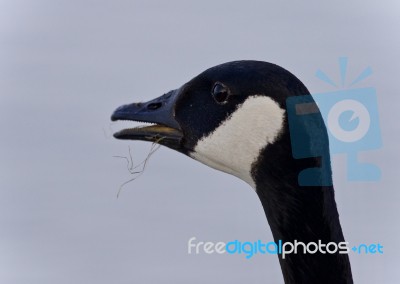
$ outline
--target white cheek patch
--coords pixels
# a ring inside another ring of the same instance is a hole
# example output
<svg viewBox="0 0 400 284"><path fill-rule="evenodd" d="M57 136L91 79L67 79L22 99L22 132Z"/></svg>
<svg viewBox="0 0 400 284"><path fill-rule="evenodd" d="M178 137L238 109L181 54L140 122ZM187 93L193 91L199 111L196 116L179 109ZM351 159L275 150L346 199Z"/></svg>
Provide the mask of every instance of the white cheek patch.
<svg viewBox="0 0 400 284"><path fill-rule="evenodd" d="M277 103L268 96L251 96L230 116L217 128L207 136L198 141L191 156L193 158L211 167L236 176L245 181L255 189L255 183L251 174L251 169L252 165L257 159L262 149L275 141L283 127L285 110L281 108Z"/></svg>

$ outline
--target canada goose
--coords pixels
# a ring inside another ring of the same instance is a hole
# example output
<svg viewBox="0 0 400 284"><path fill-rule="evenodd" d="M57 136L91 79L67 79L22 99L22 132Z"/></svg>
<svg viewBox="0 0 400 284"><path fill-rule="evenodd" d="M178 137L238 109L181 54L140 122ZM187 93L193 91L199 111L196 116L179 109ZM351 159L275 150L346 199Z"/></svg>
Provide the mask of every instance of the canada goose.
<svg viewBox="0 0 400 284"><path fill-rule="evenodd" d="M112 115L111 120L128 120L153 123L153 125L121 130L114 134L114 138L156 142L182 153L211 167L236 176L248 183L257 193L261 201L275 241L292 242L296 240L306 243L319 241L325 244L332 242L339 243L344 241L334 196L333 186L300 186L298 180L299 173L306 168L317 168L321 166L321 158L294 159L292 153L286 106L286 99L290 97L310 94L301 81L288 71L274 64L258 61L235 61L216 66L206 70L179 88L146 103L136 103L120 106ZM296 254L287 255L285 259L278 255L285 283L332 283L336 284L353 283L348 255L339 253L328 254L319 252L312 254L300 251ZM306 134L318 128L321 134L319 141L306 141L311 150L315 147L322 147L329 159L327 131L319 113L313 125L305 123L299 125ZM322 175L331 177L330 161L325 161Z"/></svg>

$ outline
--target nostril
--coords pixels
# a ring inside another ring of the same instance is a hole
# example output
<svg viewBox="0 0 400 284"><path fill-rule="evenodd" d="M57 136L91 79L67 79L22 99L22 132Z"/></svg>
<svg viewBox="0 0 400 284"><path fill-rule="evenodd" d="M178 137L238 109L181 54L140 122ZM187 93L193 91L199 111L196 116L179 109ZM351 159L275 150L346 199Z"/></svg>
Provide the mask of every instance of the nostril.
<svg viewBox="0 0 400 284"><path fill-rule="evenodd" d="M162 105L162 103L160 102L156 103L150 103L147 107L147 109L151 110L155 110L161 107Z"/></svg>

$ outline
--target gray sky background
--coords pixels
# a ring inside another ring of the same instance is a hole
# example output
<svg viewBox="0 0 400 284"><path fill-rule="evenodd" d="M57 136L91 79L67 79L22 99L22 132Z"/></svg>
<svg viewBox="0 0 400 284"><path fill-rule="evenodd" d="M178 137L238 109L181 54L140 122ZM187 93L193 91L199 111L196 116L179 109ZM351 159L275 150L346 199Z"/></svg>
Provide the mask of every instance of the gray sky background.
<svg viewBox="0 0 400 284"><path fill-rule="evenodd" d="M187 255L187 240L194 236L203 241L273 240L258 197L244 182L209 168L169 149L161 148L152 158L144 174L125 188L117 200L118 186L130 178L123 161L112 155L127 155L129 144L136 164L144 158L151 144L115 141L111 136L109 117L112 111L121 104L150 99L178 87L208 67L231 60L254 59L277 63L298 76L312 92L326 92L336 90L315 77L315 71L320 68L339 82L338 56L349 56L348 78L353 78L369 65L375 73L357 86L377 88L383 144L381 149L361 154L360 159L378 164L384 173L380 183L350 183L345 178L345 155L333 157L337 201L346 238L350 243L380 243L384 245L384 255L350 255L355 283L400 283L399 181L399 97L400 5L398 1L249 1L238 3L231 1L56 1L0 0L0 160L0 283L41 283L283 283L276 255L254 256L250 261L239 255Z"/></svg>

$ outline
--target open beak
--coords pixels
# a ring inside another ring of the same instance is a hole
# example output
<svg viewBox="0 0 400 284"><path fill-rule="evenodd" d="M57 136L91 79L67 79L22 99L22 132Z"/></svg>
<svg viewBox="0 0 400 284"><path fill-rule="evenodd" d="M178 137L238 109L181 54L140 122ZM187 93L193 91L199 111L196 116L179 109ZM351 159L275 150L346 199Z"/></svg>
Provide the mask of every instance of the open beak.
<svg viewBox="0 0 400 284"><path fill-rule="evenodd" d="M175 119L175 104L180 90L174 90L155 99L145 103L134 103L121 106L114 111L111 117L111 121L126 120L149 123L153 124L149 126L141 126L133 128L124 129L114 134L114 137L118 139L137 140L155 142L176 150L181 150L181 143L183 135L180 125Z"/></svg>

